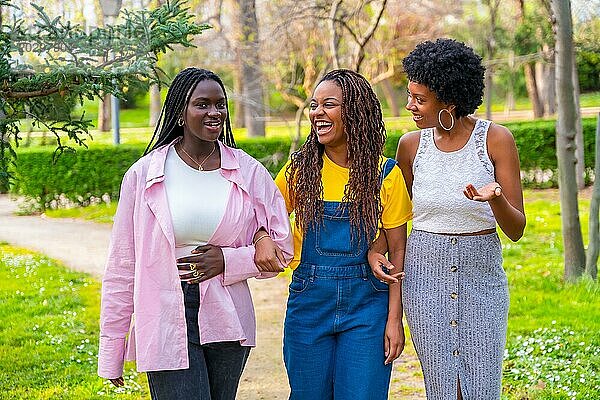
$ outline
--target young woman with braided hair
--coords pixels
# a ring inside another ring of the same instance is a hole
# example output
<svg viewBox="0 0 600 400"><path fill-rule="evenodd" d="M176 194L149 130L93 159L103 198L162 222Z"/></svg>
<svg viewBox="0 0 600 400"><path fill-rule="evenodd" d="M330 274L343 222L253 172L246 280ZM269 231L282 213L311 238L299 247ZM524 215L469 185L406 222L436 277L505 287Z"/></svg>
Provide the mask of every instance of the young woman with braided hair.
<svg viewBox="0 0 600 400"><path fill-rule="evenodd" d="M238 383L251 347L255 345L255 317L247 279L253 277L271 277L281 270L292 251L292 238L284 201L267 170L257 161L234 146L224 85L216 74L200 68L186 68L175 77L169 89L157 128L145 154L125 174L114 224L102 291L101 324L98 373L117 386L123 386L123 360L136 358L138 370L147 372L151 396L153 400L235 400ZM273 242L278 246L282 263L263 263L260 268L254 263L255 250L261 246L273 247ZM267 232L272 240L253 240L257 232Z"/></svg>
<svg viewBox="0 0 600 400"><path fill-rule="evenodd" d="M311 131L306 141L277 176L276 183L284 195L288 212L295 213L294 235L295 255L291 265L294 269L290 287L284 329L284 359L291 389L290 400L365 400L387 399L392 362L401 354L404 346L400 284L386 285L373 276L367 260L367 250L381 227L388 242L390 258L396 267L390 274L397 274L402 270L406 235L406 222L411 218L411 205L401 172L394 160L382 156L386 135L380 104L368 81L357 73L344 69L328 72L316 87L310 106Z"/></svg>

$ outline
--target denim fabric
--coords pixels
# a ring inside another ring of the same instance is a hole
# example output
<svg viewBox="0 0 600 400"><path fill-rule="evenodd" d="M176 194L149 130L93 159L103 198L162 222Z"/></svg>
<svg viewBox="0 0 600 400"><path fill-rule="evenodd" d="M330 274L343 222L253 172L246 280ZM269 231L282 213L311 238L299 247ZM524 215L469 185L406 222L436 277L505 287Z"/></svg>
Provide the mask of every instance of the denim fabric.
<svg viewBox="0 0 600 400"><path fill-rule="evenodd" d="M388 287L373 276L367 264L341 267L313 266L301 264L294 272L291 284L284 329L284 359L291 389L290 400L366 400L387 399L392 364L384 366L384 335L388 306Z"/></svg>
<svg viewBox="0 0 600 400"><path fill-rule="evenodd" d="M294 272L290 286L284 329L284 359L291 389L290 400L372 400L387 399L392 365L384 365L384 334L388 309L388 287L374 277L366 260L367 240L351 230L347 209L336 202L324 202L324 217L322 223L313 229L307 229L303 240L301 262Z"/></svg>
<svg viewBox="0 0 600 400"><path fill-rule="evenodd" d="M182 282L185 300L188 343L189 369L154 371L147 373L151 396L153 400L235 400L240 377L250 352L250 347L241 346L239 342L219 342L200 345L198 324L199 284L191 285Z"/></svg>

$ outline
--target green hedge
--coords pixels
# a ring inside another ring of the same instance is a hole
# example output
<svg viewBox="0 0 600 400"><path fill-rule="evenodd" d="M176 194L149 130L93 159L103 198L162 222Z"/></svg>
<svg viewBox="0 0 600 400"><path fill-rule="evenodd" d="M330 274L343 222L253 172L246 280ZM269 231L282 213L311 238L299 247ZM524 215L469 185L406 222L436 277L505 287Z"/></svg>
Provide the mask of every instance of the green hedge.
<svg viewBox="0 0 600 400"><path fill-rule="evenodd" d="M34 148L19 151L16 172L17 180L10 191L30 198L41 208L58 205L69 202L83 205L107 195L114 199L118 197L121 179L128 167L140 157L144 149L143 145L97 146L87 149L80 149L75 153L66 153L60 156L56 163L52 164L53 148ZM554 121L538 121L533 122L505 124L513 133L519 152L525 185L541 187L556 186L555 125ZM290 138L276 138L239 140L238 146L260 161L275 175L287 160ZM583 119L586 161L586 167L590 169L594 166L595 118ZM385 148L385 154L391 157L395 155L397 144L402 132L390 131Z"/></svg>
<svg viewBox="0 0 600 400"><path fill-rule="evenodd" d="M54 148L39 148L23 149L19 151L14 184L9 191L30 198L31 211L57 207L73 204L84 205L99 201L107 196L111 199L118 198L122 178L125 172L143 153L145 145L95 145L89 149L80 148L75 152L64 152L53 164ZM237 145L262 162L273 175L286 163L290 144L289 139L269 138L267 139L240 140Z"/></svg>

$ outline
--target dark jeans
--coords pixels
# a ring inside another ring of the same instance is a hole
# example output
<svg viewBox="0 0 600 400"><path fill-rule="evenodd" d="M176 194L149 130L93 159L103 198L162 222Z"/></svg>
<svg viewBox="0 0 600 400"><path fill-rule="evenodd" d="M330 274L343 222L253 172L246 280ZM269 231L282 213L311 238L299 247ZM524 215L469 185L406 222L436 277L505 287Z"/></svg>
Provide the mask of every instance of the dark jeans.
<svg viewBox="0 0 600 400"><path fill-rule="evenodd" d="M186 317L188 336L188 346L189 368L181 370L155 371L147 373L152 400L235 400L239 381L250 351L250 347L241 346L239 342L224 342L210 343L203 345L199 345L199 332L197 316L199 303L199 284L191 285L182 282L186 312Z"/></svg>

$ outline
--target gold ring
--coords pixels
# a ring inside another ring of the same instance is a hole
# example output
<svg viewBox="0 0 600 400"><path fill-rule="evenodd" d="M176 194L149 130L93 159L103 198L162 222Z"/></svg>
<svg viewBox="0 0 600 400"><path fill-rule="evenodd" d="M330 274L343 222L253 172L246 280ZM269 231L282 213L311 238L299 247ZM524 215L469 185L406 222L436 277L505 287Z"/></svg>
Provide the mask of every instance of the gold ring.
<svg viewBox="0 0 600 400"><path fill-rule="evenodd" d="M201 276L199 272L200 271L198 271L194 269L193 274L192 273L193 277L198 278Z"/></svg>
<svg viewBox="0 0 600 400"><path fill-rule="evenodd" d="M190 268L190 271L196 271L197 267L197 264L193 263L191 263L189 264Z"/></svg>

